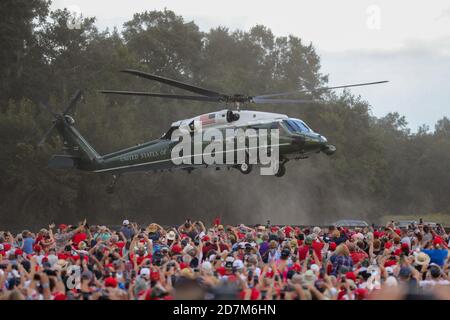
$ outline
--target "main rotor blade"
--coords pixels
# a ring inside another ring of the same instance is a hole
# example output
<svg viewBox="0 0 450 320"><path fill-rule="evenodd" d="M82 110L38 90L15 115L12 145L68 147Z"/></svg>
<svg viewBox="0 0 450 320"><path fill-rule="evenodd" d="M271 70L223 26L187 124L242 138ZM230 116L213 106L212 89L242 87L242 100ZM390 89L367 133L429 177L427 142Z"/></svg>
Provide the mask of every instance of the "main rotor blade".
<svg viewBox="0 0 450 320"><path fill-rule="evenodd" d="M251 101L257 104L299 104L318 103L323 103L323 101L314 100L310 100L290 99L267 99L256 97L254 97Z"/></svg>
<svg viewBox="0 0 450 320"><path fill-rule="evenodd" d="M38 144L39 147L43 145L46 141L48 137L52 132L55 127L56 127L56 123L55 122L45 134Z"/></svg>
<svg viewBox="0 0 450 320"><path fill-rule="evenodd" d="M57 114L56 113L52 111L51 107L47 104L42 102L39 102L40 107L46 110L55 117L56 117Z"/></svg>
<svg viewBox="0 0 450 320"><path fill-rule="evenodd" d="M155 97L160 98L167 98L171 99L184 100L214 102L219 102L221 101L221 97L198 96L188 95L161 94L155 93L142 92L130 91L105 90L104 90L100 90L99 92L106 94L128 95L141 96Z"/></svg>
<svg viewBox="0 0 450 320"><path fill-rule="evenodd" d="M67 107L66 108L63 113L65 115L69 113L70 113L75 106L78 101L81 97L82 96L82 92L81 90L77 90L77 91L71 99Z"/></svg>
<svg viewBox="0 0 450 320"><path fill-rule="evenodd" d="M178 81L154 75L140 71L136 70L129 69L121 70L121 72L132 74L143 78L156 81L175 87L192 92L202 95L207 96L224 96L224 94L206 89L196 86L191 85Z"/></svg>
<svg viewBox="0 0 450 320"><path fill-rule="evenodd" d="M353 84L337 86L327 87L318 88L311 91L309 90L303 90L288 92L282 93L278 93L265 95L261 95L254 97L257 98L265 98L281 96L287 95L291 95L301 93L311 92L324 91L336 89L354 87L372 85L386 83L390 81L385 80L383 81L369 82L365 83Z"/></svg>

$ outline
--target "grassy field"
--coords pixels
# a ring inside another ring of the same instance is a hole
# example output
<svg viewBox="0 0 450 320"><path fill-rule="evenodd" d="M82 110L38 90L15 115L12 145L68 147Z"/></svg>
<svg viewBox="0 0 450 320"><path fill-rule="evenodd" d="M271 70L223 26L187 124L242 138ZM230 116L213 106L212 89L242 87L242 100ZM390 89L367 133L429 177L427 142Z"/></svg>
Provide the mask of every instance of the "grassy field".
<svg viewBox="0 0 450 320"><path fill-rule="evenodd" d="M414 220L419 221L420 218L422 218L424 222L433 222L442 224L444 226L450 226L450 214L438 213L432 213L434 214L420 215L388 215L380 217L380 221L378 221L382 224L386 224L388 222L392 220L396 221L403 220Z"/></svg>

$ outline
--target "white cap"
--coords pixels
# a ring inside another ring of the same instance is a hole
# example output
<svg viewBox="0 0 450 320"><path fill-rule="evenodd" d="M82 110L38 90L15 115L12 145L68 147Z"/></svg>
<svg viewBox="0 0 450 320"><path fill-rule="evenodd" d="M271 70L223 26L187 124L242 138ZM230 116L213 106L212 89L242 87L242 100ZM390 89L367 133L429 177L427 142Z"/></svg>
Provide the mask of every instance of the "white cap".
<svg viewBox="0 0 450 320"><path fill-rule="evenodd" d="M233 263L233 267L239 270L243 269L244 268L244 264L243 264L242 260L236 259Z"/></svg>
<svg viewBox="0 0 450 320"><path fill-rule="evenodd" d="M201 264L201 270L205 272L206 273L211 273L212 271L212 264L208 261L206 261Z"/></svg>
<svg viewBox="0 0 450 320"><path fill-rule="evenodd" d="M129 220L125 219L123 222L123 225L129 225L130 224Z"/></svg>
<svg viewBox="0 0 450 320"><path fill-rule="evenodd" d="M234 258L232 256L228 256L225 260L227 262L234 262Z"/></svg>
<svg viewBox="0 0 450 320"><path fill-rule="evenodd" d="M172 230L168 232L166 238L167 236L167 239L172 241L175 240L176 236L175 232Z"/></svg>
<svg viewBox="0 0 450 320"><path fill-rule="evenodd" d="M142 268L140 271L140 275L143 276L149 276L150 274L150 269L148 268Z"/></svg>
<svg viewBox="0 0 450 320"><path fill-rule="evenodd" d="M315 272L316 272L320 270L320 267L316 264L312 264L310 267L311 270Z"/></svg>

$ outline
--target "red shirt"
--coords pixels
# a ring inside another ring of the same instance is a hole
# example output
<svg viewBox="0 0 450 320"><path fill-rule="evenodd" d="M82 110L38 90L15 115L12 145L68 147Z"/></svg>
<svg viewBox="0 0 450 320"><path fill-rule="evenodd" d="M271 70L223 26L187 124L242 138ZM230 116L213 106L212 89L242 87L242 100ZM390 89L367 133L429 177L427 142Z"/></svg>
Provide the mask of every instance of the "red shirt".
<svg viewBox="0 0 450 320"><path fill-rule="evenodd" d="M152 256L151 254L148 254L144 256L139 256L138 254L136 261L139 266L145 258L146 260L147 258L151 260ZM134 257L134 253L131 253L130 256L131 261L133 261Z"/></svg>
<svg viewBox="0 0 450 320"><path fill-rule="evenodd" d="M84 241L85 241L87 237L86 233L77 233L73 236L72 240L75 246L78 247L79 242Z"/></svg>
<svg viewBox="0 0 450 320"><path fill-rule="evenodd" d="M203 254L207 254L207 252L211 250L215 250L217 249L217 245L210 243L206 244L208 245L203 246L202 250ZM225 244L221 243L219 245L221 251L227 250L229 249Z"/></svg>
<svg viewBox="0 0 450 320"><path fill-rule="evenodd" d="M119 250L119 254L122 258L123 256L123 249L125 245L125 242L121 241L119 241L115 243L116 247L117 247L121 250Z"/></svg>
<svg viewBox="0 0 450 320"><path fill-rule="evenodd" d="M254 288L252 288L251 291L250 300L257 300L260 294L260 291L258 289ZM241 291L240 294L240 298L242 301L245 297L245 291Z"/></svg>
<svg viewBox="0 0 450 320"><path fill-rule="evenodd" d="M322 260L321 251L324 246L325 245L321 242L315 241L314 240L311 246L320 261ZM305 245L300 246L298 250L299 256L299 260L302 261L305 259L309 252L310 246L309 246L305 244Z"/></svg>
<svg viewBox="0 0 450 320"><path fill-rule="evenodd" d="M362 260L368 257L368 255L364 252L354 252L350 254L351 257L354 265L361 261Z"/></svg>

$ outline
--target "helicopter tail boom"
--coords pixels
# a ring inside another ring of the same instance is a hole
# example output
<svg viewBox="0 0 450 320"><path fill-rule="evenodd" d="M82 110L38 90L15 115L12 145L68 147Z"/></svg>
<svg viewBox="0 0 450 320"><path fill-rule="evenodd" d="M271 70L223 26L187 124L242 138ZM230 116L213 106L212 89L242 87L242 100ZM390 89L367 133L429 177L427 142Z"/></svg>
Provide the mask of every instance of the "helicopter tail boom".
<svg viewBox="0 0 450 320"><path fill-rule="evenodd" d="M60 155L53 155L49 162L49 167L54 168L80 168L80 166L88 166L99 162L102 158L96 151L79 132L74 126L75 122L74 118L68 113L73 113L77 103L81 97L81 91L78 90L62 113L55 113L45 104L41 103L41 105L51 113L54 119L51 128L46 133L38 145L42 146L50 135L56 130L63 140L64 148L64 154Z"/></svg>

